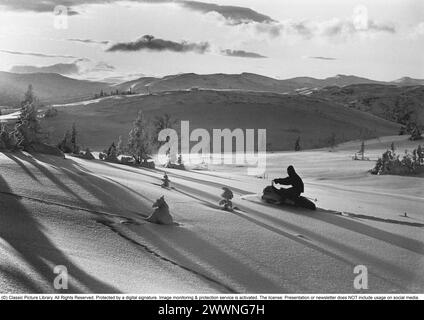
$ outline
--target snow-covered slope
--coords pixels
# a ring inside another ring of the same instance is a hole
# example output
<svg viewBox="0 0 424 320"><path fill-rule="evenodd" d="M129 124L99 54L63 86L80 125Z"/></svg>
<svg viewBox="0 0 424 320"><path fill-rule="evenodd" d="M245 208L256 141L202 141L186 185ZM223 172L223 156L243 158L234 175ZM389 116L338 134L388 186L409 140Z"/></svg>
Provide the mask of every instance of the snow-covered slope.
<svg viewBox="0 0 424 320"><path fill-rule="evenodd" d="M353 286L355 265L366 265L369 272L369 290L361 293L384 292L424 292L424 237L422 232L424 225L422 190L411 191L421 178L368 177L365 172L372 162L352 162L344 172L342 166L351 150L347 147L336 152L316 151L302 153L301 159L294 152L269 155L268 179L281 174L281 166L292 162L305 179L307 196L319 197L318 206L326 208L313 212L291 208L279 208L259 203L256 195L270 180L246 176L243 167L216 167L203 172L167 170L173 190L165 190L158 185L164 173L160 170L150 170L74 158L67 159L25 154L0 154L1 173L0 178L0 292L52 292L53 266L66 265L70 275L70 292L197 293L215 292L226 293L292 293L296 292L319 293L359 293ZM152 203L163 194L179 226L162 226L145 223L142 219L152 212ZM229 186L235 194L234 204L240 209L233 213L220 210L217 205L222 186ZM401 217L399 210L408 211L408 218ZM388 186L395 180L397 184L395 191ZM329 164L338 169L334 172L328 171ZM339 214L348 208L350 213Z"/></svg>

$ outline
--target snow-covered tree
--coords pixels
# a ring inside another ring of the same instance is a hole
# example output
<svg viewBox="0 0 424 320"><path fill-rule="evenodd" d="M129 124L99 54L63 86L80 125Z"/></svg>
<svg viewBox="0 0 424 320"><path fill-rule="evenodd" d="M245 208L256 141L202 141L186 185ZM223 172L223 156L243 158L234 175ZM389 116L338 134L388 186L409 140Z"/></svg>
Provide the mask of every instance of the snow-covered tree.
<svg viewBox="0 0 424 320"><path fill-rule="evenodd" d="M124 152L124 147L123 143L122 136L119 136L117 146L116 145L117 153L119 154L123 154Z"/></svg>
<svg viewBox="0 0 424 320"><path fill-rule="evenodd" d="M117 150L117 149L114 142L113 141L111 145L108 149L106 153L106 160L113 161L117 161L117 155L118 157Z"/></svg>
<svg viewBox="0 0 424 320"><path fill-rule="evenodd" d="M62 152L67 153L72 153L74 150L73 145L71 141L72 139L72 135L70 131L69 130L65 132L64 136L60 142L57 146Z"/></svg>
<svg viewBox="0 0 424 320"><path fill-rule="evenodd" d="M15 130L14 132L18 146L21 148L26 149L32 144L36 142L40 142L41 138L41 127L38 119L37 118L37 100L33 92L32 85L29 85L27 92L25 94L24 100L21 104L20 116L15 126Z"/></svg>
<svg viewBox="0 0 424 320"><path fill-rule="evenodd" d="M221 198L222 198L219 203L220 206L223 206L223 209L228 211L232 211L233 209L233 204L231 200L232 200L234 196L232 191L227 187L223 187L222 190L225 191L221 194Z"/></svg>
<svg viewBox="0 0 424 320"><path fill-rule="evenodd" d="M419 145L416 150L419 163L423 165L424 165L424 151L421 145Z"/></svg>
<svg viewBox="0 0 424 320"><path fill-rule="evenodd" d="M153 138L156 139L152 142L157 146L160 146L163 142L158 141L158 136L161 131L165 129L175 129L176 125L177 125L177 121L174 119L168 114L164 114L163 116L157 116L153 122L154 136Z"/></svg>
<svg viewBox="0 0 424 320"><path fill-rule="evenodd" d="M127 147L128 151L134 159L137 164L141 164L144 161L148 159L148 155L151 150L151 146L149 133L145 121L143 112L140 110L136 119L133 124L133 127L129 133L129 137Z"/></svg>

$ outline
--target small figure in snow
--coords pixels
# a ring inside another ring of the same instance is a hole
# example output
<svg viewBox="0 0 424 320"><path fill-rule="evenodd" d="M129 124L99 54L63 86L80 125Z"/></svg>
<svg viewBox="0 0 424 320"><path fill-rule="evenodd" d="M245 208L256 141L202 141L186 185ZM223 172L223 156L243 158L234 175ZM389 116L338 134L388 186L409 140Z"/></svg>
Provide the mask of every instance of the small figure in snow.
<svg viewBox="0 0 424 320"><path fill-rule="evenodd" d="M161 186L164 188L169 188L170 186L170 181L168 175L165 173L162 180L163 182Z"/></svg>
<svg viewBox="0 0 424 320"><path fill-rule="evenodd" d="M169 211L169 207L164 198L164 196L160 197L162 198L157 199L157 201L153 204L152 208L156 208L152 215L146 219L149 222L157 224L168 225L173 225L174 223L173 219Z"/></svg>
<svg viewBox="0 0 424 320"><path fill-rule="evenodd" d="M233 209L233 205L231 200L233 199L233 192L227 187L223 187L224 192L221 195L222 199L223 198L219 203L220 206L223 206L223 209L228 211L232 211Z"/></svg>
<svg viewBox="0 0 424 320"><path fill-rule="evenodd" d="M288 177L284 178L274 179L273 182L277 184L284 185L291 185L292 187L285 189L286 188L275 189L279 195L283 198L288 199L295 200L300 197L300 196L304 191L304 184L302 180L296 172L293 166L290 165L287 170Z"/></svg>

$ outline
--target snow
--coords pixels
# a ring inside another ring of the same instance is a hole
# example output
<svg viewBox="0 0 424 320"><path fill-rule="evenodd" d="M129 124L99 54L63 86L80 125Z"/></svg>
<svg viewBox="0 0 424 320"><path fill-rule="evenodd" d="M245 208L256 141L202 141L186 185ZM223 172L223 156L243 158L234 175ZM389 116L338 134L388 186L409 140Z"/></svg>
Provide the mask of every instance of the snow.
<svg viewBox="0 0 424 320"><path fill-rule="evenodd" d="M5 122L18 119L20 115L20 111L18 111L5 115L0 115L0 122Z"/></svg>
<svg viewBox="0 0 424 320"><path fill-rule="evenodd" d="M357 146L355 142L342 146L333 152L318 150L296 153L269 154L267 179L246 176L246 167L226 165L210 165L207 171L181 171L170 169L152 170L69 157L65 160L49 156L22 154L0 154L0 293L53 292L54 265L66 265L70 274L70 291L89 293L119 292L128 293L359 293L353 286L355 265L366 265L369 272L369 289L365 293L423 292L424 286L424 209L423 179L414 177L370 176L365 172L374 164L368 161L352 161L350 156ZM282 175L282 168L293 163L305 181L306 195L318 199L319 211L313 212L297 208L268 206L258 201L258 195L271 179ZM161 226L147 223L142 219L153 212L152 203L164 194L173 216L180 226ZM223 186L227 186L235 193L234 203L240 210L233 212L222 211L217 205ZM367 152L377 155L387 142L369 142ZM168 173L173 189L167 190L160 187L164 172ZM407 210L408 217L401 216Z"/></svg>

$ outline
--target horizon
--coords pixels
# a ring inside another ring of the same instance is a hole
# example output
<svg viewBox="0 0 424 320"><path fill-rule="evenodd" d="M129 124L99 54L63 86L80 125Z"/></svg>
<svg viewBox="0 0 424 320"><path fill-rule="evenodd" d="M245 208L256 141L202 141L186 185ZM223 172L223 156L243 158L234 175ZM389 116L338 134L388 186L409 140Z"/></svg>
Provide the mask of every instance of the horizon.
<svg viewBox="0 0 424 320"><path fill-rule="evenodd" d="M80 78L76 76L64 75L59 73L51 72L16 72L6 71L0 70L1 72L18 75L23 75L36 74L43 75L47 74L58 75L67 78L75 80L94 82L102 82L111 86L117 85L138 80L140 79L154 77L152 78L162 79L168 77L187 75L207 76L220 75L228 75L226 76L237 75L250 74L258 76L265 77L276 80L281 81L289 81L294 79L303 78L310 78L316 80L325 80L333 78L342 77L349 77L362 78L367 80L385 83L390 84L395 82L399 80L406 79L418 80L423 81L424 79L419 79L408 76L403 76L399 78L386 81L378 79L368 78L364 76L352 74L335 74L335 75L323 78L312 77L307 75L301 75L288 78L278 78L258 73L245 72L237 73L226 73L222 72L216 73L205 73L183 72L175 74L168 74L161 76L149 75L145 75L137 76L121 81L114 82L107 78L103 79L92 79Z"/></svg>
<svg viewBox="0 0 424 320"><path fill-rule="evenodd" d="M378 81L390 82L405 77L424 80L424 58L416 53L424 50L424 6L420 0L391 0L389 5L383 0L345 1L327 0L318 2L309 0L293 1L270 0L266 1L252 0L189 1L159 0L110 1L100 0L67 0L68 8L55 7L62 2L53 0L37 3L27 0L13 2L0 0L0 26L2 42L0 49L0 70L6 72L51 71L71 78L99 81L111 79L118 83L147 76L160 77L184 73L211 74L225 73L229 74L252 73L282 80L297 77L308 77L323 79L337 75L352 75Z"/></svg>

